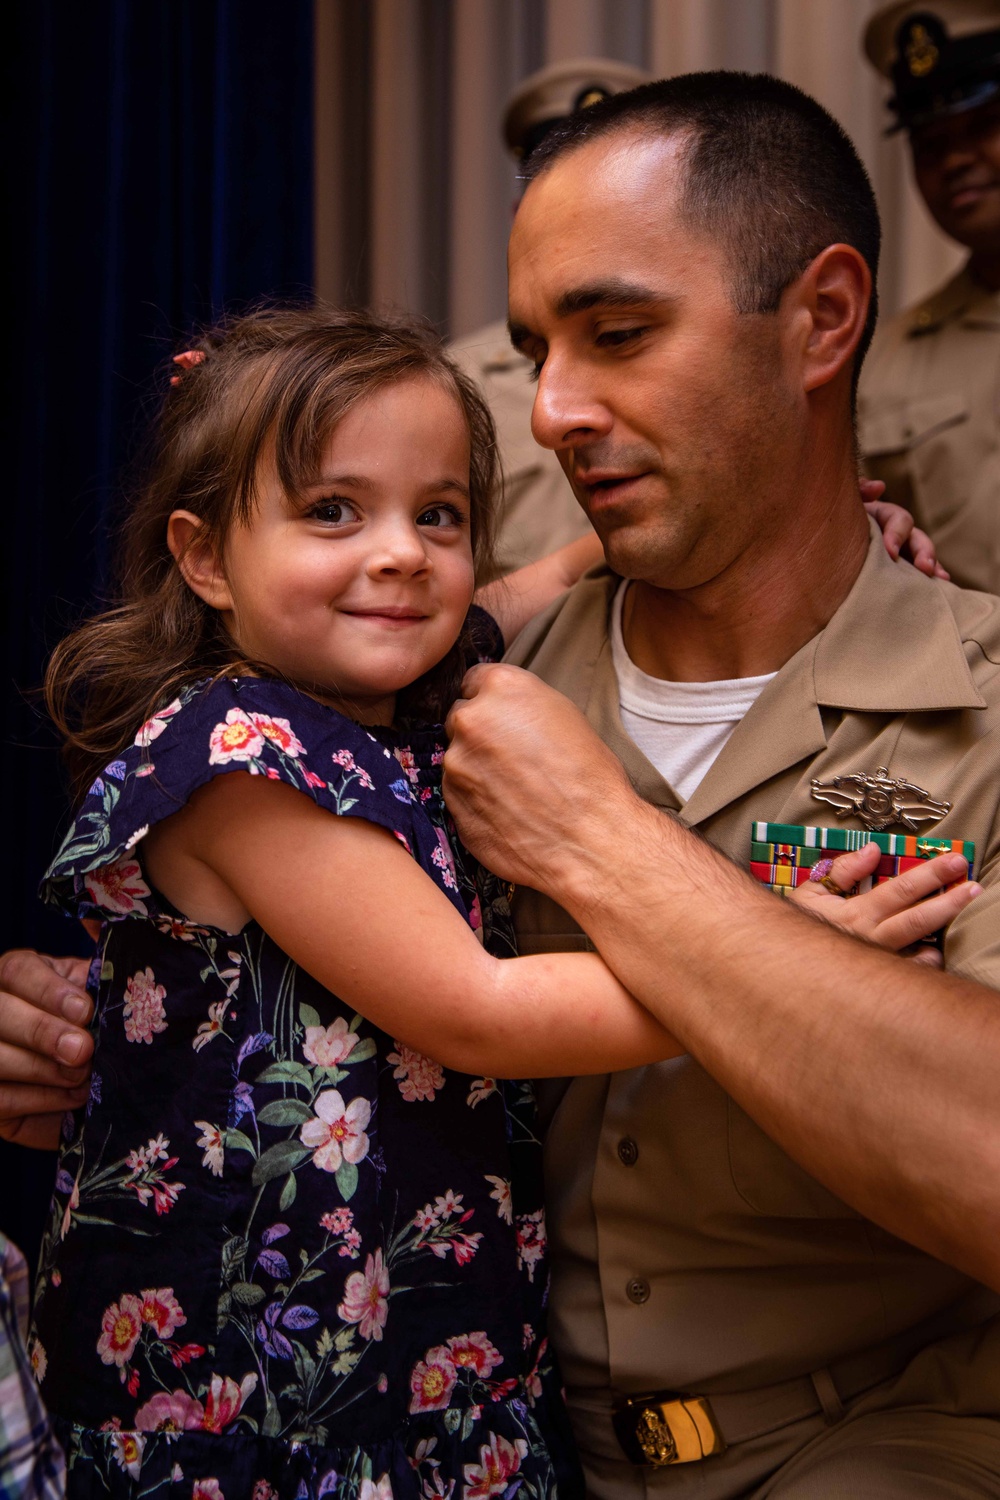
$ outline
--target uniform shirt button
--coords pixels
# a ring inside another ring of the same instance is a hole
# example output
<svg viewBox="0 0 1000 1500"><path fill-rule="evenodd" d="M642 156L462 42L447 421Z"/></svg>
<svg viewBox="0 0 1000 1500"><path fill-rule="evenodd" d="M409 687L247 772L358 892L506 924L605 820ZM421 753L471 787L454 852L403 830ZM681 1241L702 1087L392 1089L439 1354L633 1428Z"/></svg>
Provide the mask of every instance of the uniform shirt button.
<svg viewBox="0 0 1000 1500"><path fill-rule="evenodd" d="M626 1287L626 1293L630 1301L637 1305L641 1305L649 1299L650 1289L648 1282L642 1278L637 1277L630 1280Z"/></svg>
<svg viewBox="0 0 1000 1500"><path fill-rule="evenodd" d="M627 1136L618 1141L617 1152L622 1164L628 1167L634 1166L638 1160L639 1149L635 1140Z"/></svg>

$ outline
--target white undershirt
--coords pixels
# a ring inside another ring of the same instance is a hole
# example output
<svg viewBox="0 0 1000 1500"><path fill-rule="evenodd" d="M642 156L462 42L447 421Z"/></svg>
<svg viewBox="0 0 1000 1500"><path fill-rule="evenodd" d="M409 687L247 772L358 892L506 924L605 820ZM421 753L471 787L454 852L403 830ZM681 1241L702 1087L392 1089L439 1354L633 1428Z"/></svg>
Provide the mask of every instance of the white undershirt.
<svg viewBox="0 0 1000 1500"><path fill-rule="evenodd" d="M611 634L613 662L618 682L621 720L626 733L686 804L714 762L737 726L775 674L705 682L673 682L650 676L636 666L627 653L622 634L622 608L627 582L620 584L612 605Z"/></svg>

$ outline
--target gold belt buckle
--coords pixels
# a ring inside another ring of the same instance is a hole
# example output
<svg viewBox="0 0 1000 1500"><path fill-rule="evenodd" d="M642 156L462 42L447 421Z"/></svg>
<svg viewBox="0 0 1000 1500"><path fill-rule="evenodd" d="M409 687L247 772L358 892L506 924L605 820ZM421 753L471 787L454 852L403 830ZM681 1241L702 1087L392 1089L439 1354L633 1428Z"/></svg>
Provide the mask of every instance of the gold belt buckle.
<svg viewBox="0 0 1000 1500"><path fill-rule="evenodd" d="M698 1461L725 1451L727 1445L719 1430L708 1398L661 1392L631 1397L617 1406L613 1414L613 1423L618 1441L631 1462L661 1467Z"/></svg>

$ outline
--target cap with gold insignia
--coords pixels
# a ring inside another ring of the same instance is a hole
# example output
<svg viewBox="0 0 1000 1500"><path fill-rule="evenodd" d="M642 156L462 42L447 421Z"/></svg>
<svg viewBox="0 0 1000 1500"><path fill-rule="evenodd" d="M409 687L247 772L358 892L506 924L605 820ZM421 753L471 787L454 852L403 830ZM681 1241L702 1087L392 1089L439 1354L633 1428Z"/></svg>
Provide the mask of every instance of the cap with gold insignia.
<svg viewBox="0 0 1000 1500"><path fill-rule="evenodd" d="M520 160L525 160L554 126L571 115L603 99L651 81L650 74L630 64L606 58L584 58L555 63L532 74L522 82L508 100L502 126L504 139L512 154Z"/></svg>
<svg viewBox="0 0 1000 1500"><path fill-rule="evenodd" d="M985 103L1000 95L1000 0L933 0L925 5L904 2L885 5L871 18L864 36L865 53L876 68L892 81L894 92L887 104L897 117L890 131L915 128L942 117L957 114Z"/></svg>

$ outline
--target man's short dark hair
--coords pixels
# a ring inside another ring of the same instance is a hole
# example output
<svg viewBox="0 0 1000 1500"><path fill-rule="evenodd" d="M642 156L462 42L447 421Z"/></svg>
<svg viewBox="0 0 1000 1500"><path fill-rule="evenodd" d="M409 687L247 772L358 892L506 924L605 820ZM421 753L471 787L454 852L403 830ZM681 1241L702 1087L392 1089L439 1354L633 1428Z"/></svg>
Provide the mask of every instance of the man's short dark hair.
<svg viewBox="0 0 1000 1500"><path fill-rule="evenodd" d="M602 136L630 132L648 135L689 135L682 209L687 220L723 242L732 269L734 302L740 313L776 312L783 292L827 244L847 243L861 253L871 270L873 289L867 321L855 360L855 380L873 332L877 315L876 281L881 237L879 215L871 183L853 144L839 125L816 101L796 87L767 74L715 71L688 74L644 85L594 104L554 128L529 159L526 174L529 181L544 173L563 155Z"/></svg>

